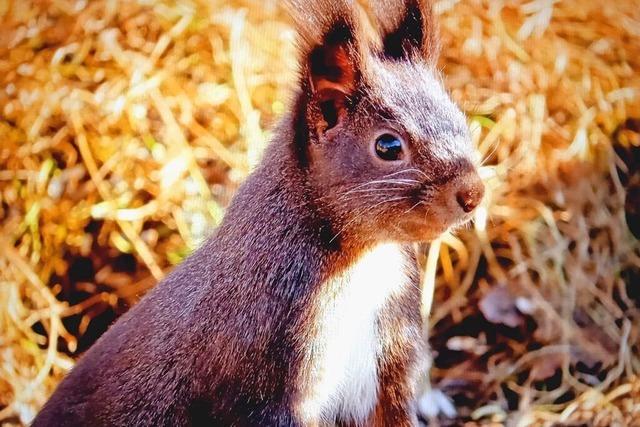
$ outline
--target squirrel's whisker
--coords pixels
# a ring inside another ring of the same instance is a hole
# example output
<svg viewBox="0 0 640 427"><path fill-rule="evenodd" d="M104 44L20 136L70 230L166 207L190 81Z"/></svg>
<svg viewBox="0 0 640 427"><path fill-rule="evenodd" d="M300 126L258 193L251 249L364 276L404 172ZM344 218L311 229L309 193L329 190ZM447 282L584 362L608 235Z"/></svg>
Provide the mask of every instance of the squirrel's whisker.
<svg viewBox="0 0 640 427"><path fill-rule="evenodd" d="M356 215L342 227L339 232L334 235L330 240L329 243L331 243L350 225L357 220L361 219L362 215L366 213L371 211L381 205L385 203L403 200L404 199L408 199L408 197L404 196L402 197L398 197L387 199L368 207L360 212Z"/></svg>

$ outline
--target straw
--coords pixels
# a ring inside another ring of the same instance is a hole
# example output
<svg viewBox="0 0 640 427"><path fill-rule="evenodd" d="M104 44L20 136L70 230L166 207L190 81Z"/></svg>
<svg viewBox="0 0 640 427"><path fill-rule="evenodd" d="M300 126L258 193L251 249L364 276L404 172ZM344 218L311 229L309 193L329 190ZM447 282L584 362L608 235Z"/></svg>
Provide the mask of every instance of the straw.
<svg viewBox="0 0 640 427"><path fill-rule="evenodd" d="M238 0L87 0L20 1L0 1L0 375L0 423L27 426L77 357L107 326L204 240L219 222L235 190L258 160L274 123L287 107L287 91L295 81L294 32L276 1ZM431 310L429 332L435 359L431 379L455 401L460 419L439 421L444 425L640 425L640 302L637 289L640 273L640 247L625 224L625 194L631 180L619 178L613 143L632 151L637 132L625 129L619 142L612 135L629 118L640 118L640 10L634 2L437 0L443 40L441 69L450 93L467 114L487 186L487 195L470 228L443 237L424 254L427 286L425 313Z"/></svg>

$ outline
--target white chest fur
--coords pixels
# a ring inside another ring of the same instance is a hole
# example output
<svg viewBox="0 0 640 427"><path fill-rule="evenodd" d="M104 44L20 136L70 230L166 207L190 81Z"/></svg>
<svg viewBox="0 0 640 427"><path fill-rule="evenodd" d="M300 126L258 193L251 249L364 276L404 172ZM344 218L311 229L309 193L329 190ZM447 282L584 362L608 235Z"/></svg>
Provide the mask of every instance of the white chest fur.
<svg viewBox="0 0 640 427"><path fill-rule="evenodd" d="M311 342L309 346L303 373L306 392L300 404L299 412L305 423L332 422L338 415L342 420L364 421L374 408L377 400L378 386L377 364L383 355L377 320L388 299L408 285L406 256L398 244L384 244L376 247L366 253L346 271L323 285L320 309L314 320Z"/></svg>

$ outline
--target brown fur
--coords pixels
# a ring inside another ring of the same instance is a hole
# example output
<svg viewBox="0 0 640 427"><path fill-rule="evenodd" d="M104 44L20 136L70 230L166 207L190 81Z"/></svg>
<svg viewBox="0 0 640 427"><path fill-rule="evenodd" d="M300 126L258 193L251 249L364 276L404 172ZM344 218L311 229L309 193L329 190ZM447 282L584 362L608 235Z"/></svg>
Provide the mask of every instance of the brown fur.
<svg viewBox="0 0 640 427"><path fill-rule="evenodd" d="M382 242L413 242L427 240L470 218L460 199L472 209L482 197L482 186L476 173L463 115L450 101L434 71L436 37L431 10L423 1L385 2L382 8L401 11L386 22L379 12L377 41L362 29L361 14L351 1L291 2L300 35L300 79L291 110L280 123L261 163L240 189L215 235L109 329L84 356L55 392L34 422L34 426L228 425L241 426L302 424L295 408L311 385L302 383L305 354L319 326L315 314L320 304L332 295L325 289L331 278L347 270L368 249ZM412 255L407 266L408 285L387 301L375 324L382 347L377 363L378 401L367 422L372 425L415 425L416 419L414 401L423 352L420 324L417 263ZM378 134L390 131L404 141L402 161L386 162L377 157L372 148ZM338 413L331 422L346 424L354 422ZM317 426L328 420L316 419L308 424Z"/></svg>

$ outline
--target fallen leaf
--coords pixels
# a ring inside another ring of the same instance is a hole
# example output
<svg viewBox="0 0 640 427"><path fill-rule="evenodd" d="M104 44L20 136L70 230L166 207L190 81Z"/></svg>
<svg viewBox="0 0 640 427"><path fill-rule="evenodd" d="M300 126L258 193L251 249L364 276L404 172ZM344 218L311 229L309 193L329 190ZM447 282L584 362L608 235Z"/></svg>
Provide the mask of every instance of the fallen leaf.
<svg viewBox="0 0 640 427"><path fill-rule="evenodd" d="M522 325L524 320L517 307L517 296L513 295L504 285L500 285L493 288L480 300L479 307L482 313L487 320L496 324L503 324L510 327L515 328Z"/></svg>

